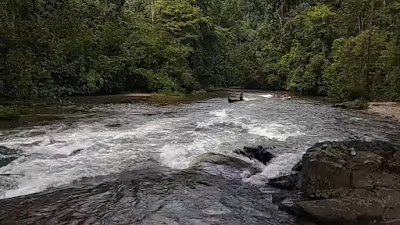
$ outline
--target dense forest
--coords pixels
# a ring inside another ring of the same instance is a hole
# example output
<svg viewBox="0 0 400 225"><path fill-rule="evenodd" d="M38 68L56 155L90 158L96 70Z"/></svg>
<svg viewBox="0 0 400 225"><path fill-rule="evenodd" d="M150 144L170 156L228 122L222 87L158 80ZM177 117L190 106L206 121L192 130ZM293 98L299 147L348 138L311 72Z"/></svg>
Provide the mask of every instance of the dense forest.
<svg viewBox="0 0 400 225"><path fill-rule="evenodd" d="M400 4L398 0L99 0L2 0L0 4L0 97L24 99L43 97L102 94L136 91L173 93L186 93L210 87L224 87L232 85L269 90L288 90L302 94L325 95L340 100L360 98L384 100L400 100Z"/></svg>

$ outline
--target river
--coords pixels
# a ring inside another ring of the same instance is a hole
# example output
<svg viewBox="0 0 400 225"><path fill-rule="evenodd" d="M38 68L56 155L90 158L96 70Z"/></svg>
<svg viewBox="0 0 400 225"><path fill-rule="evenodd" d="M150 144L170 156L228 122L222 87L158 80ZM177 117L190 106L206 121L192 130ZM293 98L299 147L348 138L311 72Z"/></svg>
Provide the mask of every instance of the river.
<svg viewBox="0 0 400 225"><path fill-rule="evenodd" d="M175 187L183 185L182 173L192 173L189 179L216 179L215 176L201 176L194 172L189 172L191 162L198 156L204 153L217 153L238 158L259 168L259 172L252 174L240 173L240 179L223 183L215 185L224 197L224 202L217 201L207 204L200 200L213 201L205 196L216 194L210 183L209 188L199 188L190 195L183 189L177 188L176 193L168 195L174 203L179 210L180 216L185 215L188 220L184 223L177 223L173 216L167 218L165 213L172 213L162 206L166 211L140 224L158 224L161 220L168 224L239 224L257 224L268 221L272 224L295 224L294 219L287 215L270 220L274 214L285 213L276 211L266 213L259 207L271 207L264 188L267 180L288 173L307 149L316 143L329 140L343 140L351 138L387 140L399 135L399 125L366 113L332 108L330 104L310 98L295 98L290 101L272 99L269 93L254 92L245 94L246 101L229 104L225 97L215 97L178 104L156 104L148 103L104 104L92 105L84 112L76 112L68 118L54 121L50 123L19 127L0 131L0 146L18 151L18 159L0 169L0 197L4 199L51 190L59 190L82 178L93 177L104 177L127 173L137 181L141 179L154 190L162 189L163 185L159 177L167 177L165 182L174 183ZM276 156L269 164L265 165L234 154L232 150L259 145L266 147ZM239 203L246 207L249 213L236 220L228 215L236 212ZM156 191L141 197L148 204L159 204ZM134 215L148 215L157 211L141 206L139 202ZM125 224L122 218L113 224ZM215 221L209 219L210 215L216 216ZM205 203L210 208L204 208Z"/></svg>

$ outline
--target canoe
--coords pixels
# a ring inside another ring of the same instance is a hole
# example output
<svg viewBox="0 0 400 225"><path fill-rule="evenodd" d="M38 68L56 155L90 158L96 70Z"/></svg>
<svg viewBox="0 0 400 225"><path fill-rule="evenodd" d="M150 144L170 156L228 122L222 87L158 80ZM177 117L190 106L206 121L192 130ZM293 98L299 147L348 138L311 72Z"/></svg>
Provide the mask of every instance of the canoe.
<svg viewBox="0 0 400 225"><path fill-rule="evenodd" d="M237 98L233 99L234 98L228 98L228 102L231 103L237 102L240 101L244 101Z"/></svg>
<svg viewBox="0 0 400 225"><path fill-rule="evenodd" d="M277 96L273 97L274 99L283 100L291 100L291 96Z"/></svg>

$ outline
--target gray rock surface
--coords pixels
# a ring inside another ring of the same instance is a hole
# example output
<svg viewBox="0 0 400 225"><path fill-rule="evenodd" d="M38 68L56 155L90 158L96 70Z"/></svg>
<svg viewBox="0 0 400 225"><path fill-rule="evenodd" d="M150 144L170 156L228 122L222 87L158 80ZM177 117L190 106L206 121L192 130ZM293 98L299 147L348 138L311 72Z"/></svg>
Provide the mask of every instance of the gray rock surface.
<svg viewBox="0 0 400 225"><path fill-rule="evenodd" d="M0 167L2 167L6 166L15 160L18 159L20 152L20 151L13 149L8 148L3 146L0 146Z"/></svg>
<svg viewBox="0 0 400 225"><path fill-rule="evenodd" d="M364 142L354 140L345 142L329 142L318 144L308 150L303 157L302 164L302 190L306 199L298 202L296 206L298 210L309 216L316 218L321 221L338 222L348 221L348 224L359 223L363 221L385 223L389 223L400 222L400 151L388 143L378 142Z"/></svg>

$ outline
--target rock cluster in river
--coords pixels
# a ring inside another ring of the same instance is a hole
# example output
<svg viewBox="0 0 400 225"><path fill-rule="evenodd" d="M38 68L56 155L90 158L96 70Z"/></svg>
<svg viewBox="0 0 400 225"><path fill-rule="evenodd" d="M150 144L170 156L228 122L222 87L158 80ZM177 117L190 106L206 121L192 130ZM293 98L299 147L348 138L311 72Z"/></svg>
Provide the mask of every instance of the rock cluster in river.
<svg viewBox="0 0 400 225"><path fill-rule="evenodd" d="M0 168L9 164L15 160L19 157L20 151L4 147L5 146L0 146Z"/></svg>
<svg viewBox="0 0 400 225"><path fill-rule="evenodd" d="M263 164L267 164L271 159L275 157L275 156L268 151L270 149L259 146L257 147L244 147L241 151L240 149L236 150L235 151L236 154L242 155L252 159L255 159L263 163Z"/></svg>
<svg viewBox="0 0 400 225"><path fill-rule="evenodd" d="M298 215L311 217L324 223L343 224L399 224L400 220L400 150L390 144L381 142L365 142L353 140L344 142L327 142L318 144L311 148L304 154L302 162L302 172L270 181L271 185L281 188L295 190L301 186L302 198L298 200L298 192L283 196L277 196L275 200L281 208ZM291 207L287 207L287 201L292 201ZM298 183L297 179L301 179L301 185ZM293 204L292 200L297 198Z"/></svg>

